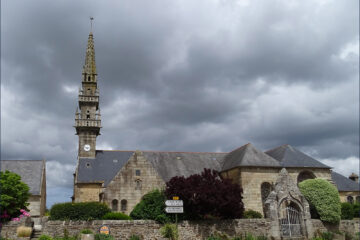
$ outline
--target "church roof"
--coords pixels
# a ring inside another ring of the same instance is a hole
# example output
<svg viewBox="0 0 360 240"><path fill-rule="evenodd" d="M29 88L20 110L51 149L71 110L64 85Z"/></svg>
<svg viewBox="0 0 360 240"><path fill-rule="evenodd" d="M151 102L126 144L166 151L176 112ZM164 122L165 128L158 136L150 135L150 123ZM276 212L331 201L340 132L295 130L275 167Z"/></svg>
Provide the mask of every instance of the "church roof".
<svg viewBox="0 0 360 240"><path fill-rule="evenodd" d="M96 158L80 158L79 161L77 176L77 183L85 183L104 182L105 188L109 183L127 162L134 153L134 151L116 151L96 150Z"/></svg>
<svg viewBox="0 0 360 240"><path fill-rule="evenodd" d="M7 170L11 172L13 172L21 176L21 180L29 186L30 190L29 192L33 195L40 195L41 193L42 175L43 170L45 170L45 161L43 160L1 160L0 163L0 170L3 171Z"/></svg>
<svg viewBox="0 0 360 240"><path fill-rule="evenodd" d="M280 167L280 165L278 161L267 155L261 151L255 148L252 144L249 143L239 148L234 150L226 155L223 163L222 170L228 170L232 168L244 166L267 167Z"/></svg>
<svg viewBox="0 0 360 240"><path fill-rule="evenodd" d="M330 168L330 167L322 163L307 155L293 147L287 144L264 152L273 158L279 161L282 167L299 167L320 168Z"/></svg>
<svg viewBox="0 0 360 240"><path fill-rule="evenodd" d="M197 174L202 172L204 168L214 169L220 171L221 169L221 164L226 153L218 153L196 152L165 152L147 151L143 152L145 158L149 161L158 173L165 182L169 180L175 176L183 176L187 177L193 174Z"/></svg>
<svg viewBox="0 0 360 240"><path fill-rule="evenodd" d="M339 191L360 191L360 184L350 179L349 179L342 175L338 173L333 171L331 174L333 182L336 184Z"/></svg>

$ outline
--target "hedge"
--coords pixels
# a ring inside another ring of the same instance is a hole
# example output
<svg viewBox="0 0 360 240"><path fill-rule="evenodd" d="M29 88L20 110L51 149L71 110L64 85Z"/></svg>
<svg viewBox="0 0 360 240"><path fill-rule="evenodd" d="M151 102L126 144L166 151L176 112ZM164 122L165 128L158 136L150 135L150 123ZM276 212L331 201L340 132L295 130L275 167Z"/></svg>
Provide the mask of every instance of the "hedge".
<svg viewBox="0 0 360 240"><path fill-rule="evenodd" d="M110 212L106 214L101 218L104 220L130 220L133 219L129 216L123 213L119 212Z"/></svg>
<svg viewBox="0 0 360 240"><path fill-rule="evenodd" d="M352 220L354 216L354 212L353 205L349 203L345 202L341 203L341 219L348 220Z"/></svg>
<svg viewBox="0 0 360 240"><path fill-rule="evenodd" d="M243 215L243 218L248 219L262 218L262 214L259 212L249 209L250 210L246 210Z"/></svg>
<svg viewBox="0 0 360 240"><path fill-rule="evenodd" d="M309 202L310 206L313 206L319 215L322 221L332 223L336 223L340 221L341 215L341 206L340 201L339 194L335 186L326 180L322 179L309 179L299 183L299 187L301 192Z"/></svg>
<svg viewBox="0 0 360 240"><path fill-rule="evenodd" d="M93 202L73 203L70 202L66 203L61 203L53 205L50 211L50 220L87 220L102 219L103 216L111 211L108 206L102 203L97 202Z"/></svg>

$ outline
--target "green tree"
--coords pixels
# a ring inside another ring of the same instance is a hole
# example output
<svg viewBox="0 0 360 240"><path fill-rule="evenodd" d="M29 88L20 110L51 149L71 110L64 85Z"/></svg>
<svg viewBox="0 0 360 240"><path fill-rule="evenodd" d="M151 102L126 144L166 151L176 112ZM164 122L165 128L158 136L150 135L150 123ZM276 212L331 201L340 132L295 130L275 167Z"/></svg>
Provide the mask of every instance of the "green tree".
<svg viewBox="0 0 360 240"><path fill-rule="evenodd" d="M8 218L16 217L20 215L20 208L28 211L27 207L30 203L27 203L29 196L30 198L29 187L25 183L21 181L21 177L17 174L9 171L0 172L0 186L1 192L0 207L0 211L2 215L2 221L7 220L4 216L6 212L9 216Z"/></svg>
<svg viewBox="0 0 360 240"><path fill-rule="evenodd" d="M163 192L164 191L157 190L153 190L143 196L142 200L138 203L130 214L130 217L134 219L146 219L158 221L158 222L163 223L169 222L171 221L171 217L167 214L164 212L166 198Z"/></svg>
<svg viewBox="0 0 360 240"><path fill-rule="evenodd" d="M341 215L341 206L340 201L339 194L335 186L334 186L329 182L323 179L309 179L299 183L299 187L301 192L305 197L309 201L310 207L314 207L319 216L322 221L332 223L336 223L340 221Z"/></svg>

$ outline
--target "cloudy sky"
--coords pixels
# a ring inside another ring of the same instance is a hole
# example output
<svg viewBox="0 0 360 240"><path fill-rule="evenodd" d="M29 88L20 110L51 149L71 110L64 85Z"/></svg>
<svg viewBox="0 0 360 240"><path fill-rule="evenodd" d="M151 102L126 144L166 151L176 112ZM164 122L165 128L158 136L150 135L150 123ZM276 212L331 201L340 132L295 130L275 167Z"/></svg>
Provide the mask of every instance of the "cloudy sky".
<svg viewBox="0 0 360 240"><path fill-rule="evenodd" d="M96 149L194 151L230 151L249 142L263 151L285 144L290 144L346 175L359 170L359 0L315 0L275 0L271 1L245 0L155 0L87 1L9 0L1 3L1 159L47 159L48 207L55 202L69 201L72 194L72 174L75 170L78 140L73 127L78 92L90 26L89 15L94 17L94 34L103 127Z"/></svg>

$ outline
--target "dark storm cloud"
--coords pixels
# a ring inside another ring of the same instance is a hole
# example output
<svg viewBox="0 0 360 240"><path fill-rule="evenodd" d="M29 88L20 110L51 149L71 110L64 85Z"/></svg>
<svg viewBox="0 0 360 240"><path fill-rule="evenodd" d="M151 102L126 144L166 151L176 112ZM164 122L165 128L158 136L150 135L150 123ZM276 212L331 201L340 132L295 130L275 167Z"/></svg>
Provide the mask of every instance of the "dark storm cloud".
<svg viewBox="0 0 360 240"><path fill-rule="evenodd" d="M335 165L343 161L353 161L359 154L358 120L358 65L358 1L236 1L106 1L38 1L9 1L2 3L1 49L2 159L48 159L49 192L56 194L56 189L71 188L73 171L76 163L77 141L73 127L77 98L89 30L89 16L94 16L94 35L103 124L102 135L98 137L98 148L191 151L229 151L250 141L264 151L287 142L319 159L323 159ZM52 175L61 171L61 181ZM346 174L350 169L340 169Z"/></svg>

